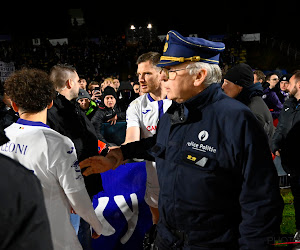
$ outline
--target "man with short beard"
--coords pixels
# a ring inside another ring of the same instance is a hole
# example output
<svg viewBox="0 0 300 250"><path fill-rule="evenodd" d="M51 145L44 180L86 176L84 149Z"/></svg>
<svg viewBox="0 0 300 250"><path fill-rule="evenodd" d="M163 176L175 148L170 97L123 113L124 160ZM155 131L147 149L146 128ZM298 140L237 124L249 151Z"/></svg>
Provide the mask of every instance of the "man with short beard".
<svg viewBox="0 0 300 250"><path fill-rule="evenodd" d="M285 102L279 118L279 122L275 133L273 137L272 150L277 156L281 156L281 160L282 166L286 172L290 174L290 181L292 193L294 197L295 216L296 222L295 222L297 231L294 237L295 241L300 242L300 177L298 151L298 146L300 135L300 70L297 70L294 75L290 78L289 83L287 88L290 94L290 98Z"/></svg>

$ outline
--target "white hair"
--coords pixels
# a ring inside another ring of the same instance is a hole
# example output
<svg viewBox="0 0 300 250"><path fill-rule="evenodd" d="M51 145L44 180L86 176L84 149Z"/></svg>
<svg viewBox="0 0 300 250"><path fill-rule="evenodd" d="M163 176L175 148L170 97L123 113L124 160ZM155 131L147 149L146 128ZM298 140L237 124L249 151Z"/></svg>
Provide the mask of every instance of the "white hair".
<svg viewBox="0 0 300 250"><path fill-rule="evenodd" d="M206 69L207 71L207 75L203 83L203 84L208 85L212 84L213 83L217 83L221 82L222 78L222 72L218 64L210 64L202 62L194 62L192 63L191 63L185 68L189 69L189 74L191 75L198 74L201 69Z"/></svg>

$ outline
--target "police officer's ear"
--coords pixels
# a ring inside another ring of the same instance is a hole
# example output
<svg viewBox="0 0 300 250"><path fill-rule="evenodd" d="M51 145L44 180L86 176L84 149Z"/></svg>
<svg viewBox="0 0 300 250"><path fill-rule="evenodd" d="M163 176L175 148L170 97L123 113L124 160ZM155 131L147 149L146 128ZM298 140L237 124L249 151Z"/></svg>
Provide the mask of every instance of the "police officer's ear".
<svg viewBox="0 0 300 250"><path fill-rule="evenodd" d="M194 82L194 86L197 87L201 86L201 85L207 76L207 70L203 68L201 68L198 73L197 72L196 78Z"/></svg>

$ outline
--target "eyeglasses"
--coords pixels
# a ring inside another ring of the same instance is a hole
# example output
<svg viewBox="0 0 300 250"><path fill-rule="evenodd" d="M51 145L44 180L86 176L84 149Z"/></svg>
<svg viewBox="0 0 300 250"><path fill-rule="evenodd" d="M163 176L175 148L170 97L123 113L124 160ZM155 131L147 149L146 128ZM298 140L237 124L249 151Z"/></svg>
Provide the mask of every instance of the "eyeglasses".
<svg viewBox="0 0 300 250"><path fill-rule="evenodd" d="M160 73L160 75L163 71L164 73L165 74L167 79L170 80L175 80L175 79L177 75L177 71L186 70L186 68L182 69L173 70L169 70L165 68L161 68Z"/></svg>

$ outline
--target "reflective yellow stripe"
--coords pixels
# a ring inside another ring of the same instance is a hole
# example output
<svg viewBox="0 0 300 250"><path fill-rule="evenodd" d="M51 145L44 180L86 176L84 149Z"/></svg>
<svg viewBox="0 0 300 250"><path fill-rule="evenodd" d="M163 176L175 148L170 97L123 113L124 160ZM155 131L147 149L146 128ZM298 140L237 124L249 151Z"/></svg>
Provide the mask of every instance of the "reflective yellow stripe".
<svg viewBox="0 0 300 250"><path fill-rule="evenodd" d="M190 61L194 62L201 61L208 61L215 62L219 63L218 62L217 60L214 60L202 58L199 56L195 56L187 58L181 57L175 57L165 56L161 56L160 61L164 60L171 61L182 62L182 63L186 61Z"/></svg>

